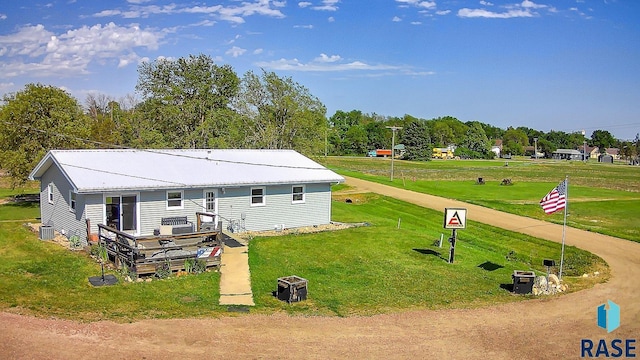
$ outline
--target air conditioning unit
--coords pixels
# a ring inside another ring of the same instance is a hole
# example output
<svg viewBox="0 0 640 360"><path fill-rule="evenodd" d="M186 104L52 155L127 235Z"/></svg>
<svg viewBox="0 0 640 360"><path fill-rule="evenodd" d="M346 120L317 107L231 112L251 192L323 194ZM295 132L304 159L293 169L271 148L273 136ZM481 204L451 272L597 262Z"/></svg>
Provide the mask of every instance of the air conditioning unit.
<svg viewBox="0 0 640 360"><path fill-rule="evenodd" d="M53 226L46 225L42 225L39 231L39 235L41 240L49 240L54 239L55 235Z"/></svg>

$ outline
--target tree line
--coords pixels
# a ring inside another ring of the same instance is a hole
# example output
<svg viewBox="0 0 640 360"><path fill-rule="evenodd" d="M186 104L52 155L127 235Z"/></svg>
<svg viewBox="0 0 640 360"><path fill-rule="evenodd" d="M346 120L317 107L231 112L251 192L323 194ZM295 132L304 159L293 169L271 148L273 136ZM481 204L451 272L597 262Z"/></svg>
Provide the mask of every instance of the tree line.
<svg viewBox="0 0 640 360"><path fill-rule="evenodd" d="M558 149L581 149L585 146L596 147L603 153L606 148L618 147L623 158L636 158L640 152L639 134L633 141L624 141L616 139L607 130L594 130L589 139L580 132L569 133L561 131L544 132L526 127L511 127L504 129L476 121L463 122L453 117L448 116L431 119L421 119L408 115L401 117L385 117L374 114L364 114L356 109L349 112L338 111L328 119L328 137L327 152L331 155L362 155L372 149L390 148L392 132L386 127L402 127L395 142L405 144L405 158L412 160L430 160L433 148L455 147L455 155L468 158L492 158L496 155L491 149L496 144L496 140L500 140L502 145L501 154L522 155L530 155L536 150L548 157Z"/></svg>
<svg viewBox="0 0 640 360"><path fill-rule="evenodd" d="M306 88L287 77L263 70L257 74L249 70L241 77L228 65L216 65L211 57L201 54L175 59L160 59L139 65L136 93L117 100L104 94L89 94L82 104L63 89L43 84L28 84L20 91L4 95L0 111L0 168L7 171L17 185L26 181L29 173L49 149L104 148L241 148L294 149L306 155L365 155L368 150L390 148L392 135L387 126L400 126L395 143L403 143L406 149L405 158L413 160L429 160L434 147L457 146L456 155L472 158L493 158L491 147L497 139L502 140L503 152L521 156L536 137L539 151L549 154L558 148L577 148L585 143L603 148L615 146L627 152L629 157L638 155L638 135L634 142L621 142L606 131L596 130L588 140L581 134L552 131L545 133L524 127L503 129L476 121L462 122L452 116L426 120L407 115L400 117L388 117L357 111L338 111L327 119L325 105Z"/></svg>

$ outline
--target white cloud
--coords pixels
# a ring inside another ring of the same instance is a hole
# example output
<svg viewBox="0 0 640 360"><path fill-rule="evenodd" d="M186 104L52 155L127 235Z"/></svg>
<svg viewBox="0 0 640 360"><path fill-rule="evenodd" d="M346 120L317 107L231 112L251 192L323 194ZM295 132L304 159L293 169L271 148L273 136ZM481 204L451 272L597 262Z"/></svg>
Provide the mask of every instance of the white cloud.
<svg viewBox="0 0 640 360"><path fill-rule="evenodd" d="M298 5L299 7L304 8L311 6L313 4L310 2L299 2Z"/></svg>
<svg viewBox="0 0 640 360"><path fill-rule="evenodd" d="M439 15L446 15L450 13L452 11L450 10L439 10L441 11L436 11L436 14Z"/></svg>
<svg viewBox="0 0 640 360"><path fill-rule="evenodd" d="M227 41L227 45L230 45L234 43L239 39L241 38L241 35L237 34L232 40Z"/></svg>
<svg viewBox="0 0 640 360"><path fill-rule="evenodd" d="M319 62L327 63L331 63L336 62L342 59L339 55L335 55L327 56L326 54L322 53L321 52L320 56L315 58L314 61Z"/></svg>
<svg viewBox="0 0 640 360"><path fill-rule="evenodd" d="M254 55L258 55L263 53L264 51L264 49L260 48L258 48L254 50L253 53Z"/></svg>
<svg viewBox="0 0 640 360"><path fill-rule="evenodd" d="M335 18L331 16L329 17L328 17L327 21L330 22L330 23L335 22Z"/></svg>
<svg viewBox="0 0 640 360"><path fill-rule="evenodd" d="M435 1L410 0L396 0L396 3L397 2L404 5L405 6L411 6L428 9L434 9L437 5Z"/></svg>
<svg viewBox="0 0 640 360"><path fill-rule="evenodd" d="M247 50L236 46L233 46L233 47L225 52L226 55L229 55L235 58L236 58L244 54Z"/></svg>
<svg viewBox="0 0 640 360"><path fill-rule="evenodd" d="M0 13L0 20L5 20L7 19L7 15L5 14Z"/></svg>
<svg viewBox="0 0 640 360"><path fill-rule="evenodd" d="M276 70L297 71L325 72L332 71L366 70L383 70L396 69L397 67L385 65L370 65L359 61L355 61L348 63L330 63L328 64L323 62L313 61L305 64L295 58L293 59L284 59L268 62L260 62L256 64L257 66Z"/></svg>
<svg viewBox="0 0 640 360"><path fill-rule="evenodd" d="M115 9L107 9L91 15L97 17L104 17L119 16L132 19L139 18L147 18L153 15L171 15L183 13L200 14L206 14L218 17L223 20L234 23L245 23L244 18L249 16L256 15L279 18L283 18L286 16L278 9L287 4L283 1L255 0L252 2L243 2L238 6L225 6L221 5L205 6L184 6L173 3L161 6L155 5L138 5L147 1L135 0L126 11Z"/></svg>
<svg viewBox="0 0 640 360"><path fill-rule="evenodd" d="M282 71L319 72L342 72L353 71L360 72L366 76L380 76L403 75L421 76L434 74L433 72L421 71L415 71L411 68L384 64L371 64L361 61L356 61L346 62L340 55L335 55L319 54L321 55L306 63L302 62L296 58L290 59L286 59L282 58L278 60L266 62L259 62L254 65L263 68Z"/></svg>
<svg viewBox="0 0 640 360"><path fill-rule="evenodd" d="M531 17L535 16L533 13L527 10L515 9L510 10L501 13L488 11L483 9L475 9L463 8L458 11L458 17L471 18L477 17L488 18L502 18Z"/></svg>
<svg viewBox="0 0 640 360"><path fill-rule="evenodd" d="M294 25L294 28L312 29L313 29L313 25L309 24L310 25Z"/></svg>
<svg viewBox="0 0 640 360"><path fill-rule="evenodd" d="M312 9L322 11L337 11L338 9L337 4L341 1L339 0L323 0L321 6L316 6L312 7Z"/></svg>
<svg viewBox="0 0 640 360"><path fill-rule="evenodd" d="M109 23L104 25L85 26L58 34L51 32L41 25L23 27L13 34L0 36L0 55L7 59L0 64L0 72L5 78L27 74L31 76L54 76L65 77L89 73L88 67L93 62L115 62L119 68L141 59L134 50L144 48L153 50L157 49L164 33L156 32L133 25L124 27Z"/></svg>
<svg viewBox="0 0 640 360"><path fill-rule="evenodd" d="M532 8L534 9L545 8L548 6L546 5L537 4L529 0L524 0L521 4L522 7L525 8Z"/></svg>
<svg viewBox="0 0 640 360"><path fill-rule="evenodd" d="M400 22L403 20L397 16L394 16L392 19L393 22Z"/></svg>
<svg viewBox="0 0 640 360"><path fill-rule="evenodd" d="M419 21L414 21L410 23L412 24L410 25L420 25L423 23Z"/></svg>
<svg viewBox="0 0 640 360"><path fill-rule="evenodd" d="M555 7L551 7L547 5L536 3L530 0L524 0L520 3L514 3L501 6L506 10L502 11L491 11L483 8L479 9L463 8L458 11L457 15L460 17L466 17L471 18L475 17L492 18L500 18L504 19L509 18L541 16L536 10L545 9L549 12L553 13L558 11ZM490 2L482 0L479 4L486 6L493 6L494 4Z"/></svg>

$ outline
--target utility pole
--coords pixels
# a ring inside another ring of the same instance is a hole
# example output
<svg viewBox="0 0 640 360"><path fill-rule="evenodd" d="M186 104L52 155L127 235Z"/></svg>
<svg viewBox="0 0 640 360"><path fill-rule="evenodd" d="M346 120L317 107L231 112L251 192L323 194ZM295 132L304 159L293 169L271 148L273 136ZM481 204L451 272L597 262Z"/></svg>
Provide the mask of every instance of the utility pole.
<svg viewBox="0 0 640 360"><path fill-rule="evenodd" d="M537 142L538 138L536 137L534 137L534 152L536 161L538 159L537 146Z"/></svg>
<svg viewBox="0 0 640 360"><path fill-rule="evenodd" d="M395 137L396 131L402 129L402 127L392 126L387 126L385 127L392 130L392 135L391 164L391 172L390 179L393 183L394 166L395 148L394 150L395 144Z"/></svg>
<svg viewBox="0 0 640 360"><path fill-rule="evenodd" d="M587 143L585 139L583 142L583 160L585 163L588 159L586 152L586 143Z"/></svg>

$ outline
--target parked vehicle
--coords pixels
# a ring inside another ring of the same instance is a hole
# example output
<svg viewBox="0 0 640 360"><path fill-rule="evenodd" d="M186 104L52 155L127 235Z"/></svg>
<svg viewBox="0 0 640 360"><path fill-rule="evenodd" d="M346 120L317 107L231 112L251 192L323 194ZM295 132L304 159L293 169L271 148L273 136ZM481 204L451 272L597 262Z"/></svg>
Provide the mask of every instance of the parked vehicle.
<svg viewBox="0 0 640 360"><path fill-rule="evenodd" d="M368 152L367 156L370 157L387 157L391 156L392 152L390 149L375 149L377 150L372 150Z"/></svg>

